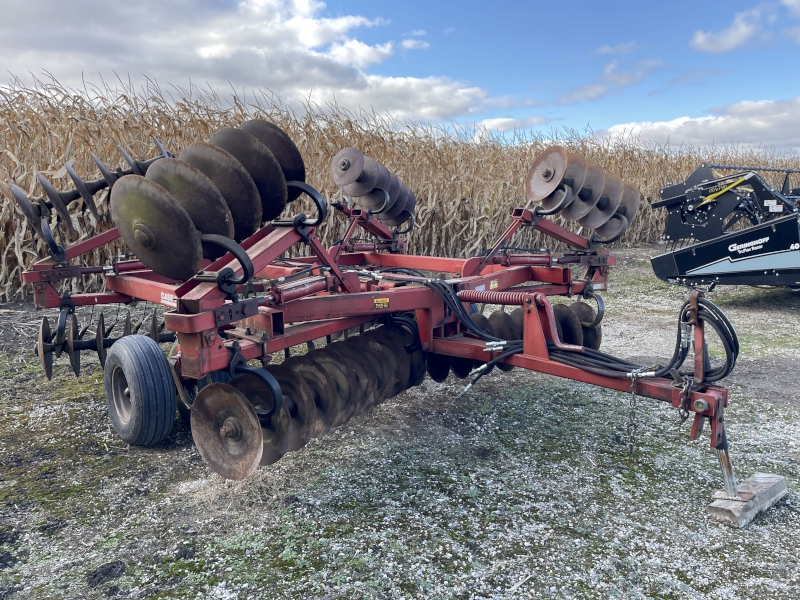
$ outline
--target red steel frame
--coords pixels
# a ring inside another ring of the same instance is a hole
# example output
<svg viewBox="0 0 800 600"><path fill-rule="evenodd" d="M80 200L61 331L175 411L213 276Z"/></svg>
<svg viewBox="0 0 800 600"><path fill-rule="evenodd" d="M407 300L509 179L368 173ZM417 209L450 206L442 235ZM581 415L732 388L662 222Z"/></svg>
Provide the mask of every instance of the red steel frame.
<svg viewBox="0 0 800 600"><path fill-rule="evenodd" d="M606 250L593 248L588 240L525 209L514 209L510 226L486 255L464 259L406 255L406 244L367 212L338 207L350 219L343 241L326 251L315 236L312 226L304 236L293 227L268 224L242 243L261 281L252 283L251 290L267 293L243 308L241 320L218 327L218 310L232 303L214 282L193 280L180 283L153 273L138 261L119 261L106 268L62 266L51 259L39 261L22 278L32 284L37 308L58 308L64 300L52 285L56 281L104 271L107 292L70 295L69 299L74 306L149 301L173 309L165 314L165 329L176 332L179 345L175 368L180 377L199 378L210 372L227 368L234 348L246 359L269 360L269 354L372 321L386 313L415 311L423 350L486 361L491 357L482 341L460 331L458 320L446 308L442 298L425 286L399 284L419 282L419 278L392 275L393 282L379 277L381 268L403 267L452 275L446 281L458 291L471 290L501 292L512 288L524 309L523 352L503 360L514 366L664 401L677 408L686 405L681 388L666 378L620 379L594 374L549 359L546 340L558 341L552 326L552 308L546 296L583 294L587 287L594 291L606 289L608 270L615 262ZM692 440L700 430L704 416L711 419L711 447L719 446L724 436L723 411L728 401L727 388L703 384L703 354L698 353L688 407L695 415ZM576 252L559 258L550 253L516 255L501 253L501 249L521 227L532 227L570 246ZM67 261L120 237L116 228L66 249ZM212 273L228 267L241 274L242 267L229 253L213 263L205 262L203 272ZM300 241L308 244L313 255L273 263ZM359 226L380 239L374 244L353 244L349 241ZM326 272L313 273L291 282L282 281L309 267L322 267ZM702 348L704 332L700 321L695 328L695 347ZM574 279L570 265L585 266L584 278ZM362 267L361 275L341 268Z"/></svg>

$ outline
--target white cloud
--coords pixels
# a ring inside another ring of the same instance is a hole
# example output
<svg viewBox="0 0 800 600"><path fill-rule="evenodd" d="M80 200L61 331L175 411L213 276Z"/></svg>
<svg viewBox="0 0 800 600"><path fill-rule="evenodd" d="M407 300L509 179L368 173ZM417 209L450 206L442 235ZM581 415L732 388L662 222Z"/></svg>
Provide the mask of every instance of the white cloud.
<svg viewBox="0 0 800 600"><path fill-rule="evenodd" d="M672 144L688 143L696 145L729 144L757 147L774 147L783 149L800 148L800 121L796 118L800 110L800 97L777 101L745 101L713 109L710 115L701 117L681 117L669 121L649 122L635 122L616 125L598 134L611 136L632 135L662 143L668 141Z"/></svg>
<svg viewBox="0 0 800 600"><path fill-rule="evenodd" d="M752 38L761 29L761 11L756 8L743 11L735 14L733 22L727 28L717 32L696 31L690 43L694 49L711 53L721 53L734 49Z"/></svg>
<svg viewBox="0 0 800 600"><path fill-rule="evenodd" d="M638 49L639 45L636 41L629 41L631 42L622 43L614 45L615 46L604 45L596 49L596 54L607 55L622 55L631 53Z"/></svg>
<svg viewBox="0 0 800 600"><path fill-rule="evenodd" d="M620 87L626 87L635 84L639 82L656 69L663 67L667 63L658 59L651 59L649 60L639 61L633 65L635 69L631 71L617 70L618 61L614 60L607 64L604 68L602 78L606 81Z"/></svg>
<svg viewBox="0 0 800 600"><path fill-rule="evenodd" d="M427 32L424 30L412 30L412 31L404 33L402 37L421 37L427 35Z"/></svg>
<svg viewBox="0 0 800 600"><path fill-rule="evenodd" d="M785 34L790 38L794 40L795 42L800 43L800 27L790 28L785 30Z"/></svg>
<svg viewBox="0 0 800 600"><path fill-rule="evenodd" d="M539 116L534 116L521 119L511 117L501 118L493 118L485 119L477 123L477 127L502 132L518 129L527 129L535 125L540 125L552 122L552 119Z"/></svg>
<svg viewBox="0 0 800 600"><path fill-rule="evenodd" d="M333 44L327 54L341 63L353 65L360 68L366 67L372 64L380 63L392 55L392 43L390 42L380 45L370 46L358 40L351 39L341 43Z"/></svg>
<svg viewBox="0 0 800 600"><path fill-rule="evenodd" d="M484 89L442 76L420 77L389 77L370 73L367 69L391 57L396 48L390 41L370 45L359 39L359 30L381 27L386 21L356 15L324 16L324 3L313 0L199 0L171 2L160 0L138 0L135 4L97 0L39 0L35 2L0 0L0 14L14 14L14 19L0 19L0 54L3 58L3 70L16 75L52 73L63 85L81 87L82 80L98 82L101 76L113 82L116 73L135 82L143 82L145 74L163 85L186 86L189 81L221 90L268 88L293 106L308 98L320 103L335 100L341 107L389 111L401 119L447 120L479 113L492 100Z"/></svg>
<svg viewBox="0 0 800 600"><path fill-rule="evenodd" d="M431 46L427 41L423 40L415 39L405 39L401 42L401 46L405 49L413 50L414 49L427 49Z"/></svg>
<svg viewBox="0 0 800 600"><path fill-rule="evenodd" d="M449 26L442 32L446 35L448 35L456 31L456 27L450 26Z"/></svg>
<svg viewBox="0 0 800 600"><path fill-rule="evenodd" d="M580 87L559 98L556 103L560 105L573 104L585 100L597 100L609 94L611 90L608 86L597 83L593 83Z"/></svg>
<svg viewBox="0 0 800 600"><path fill-rule="evenodd" d="M796 16L800 16L800 0L781 0L781 4L787 7L792 14Z"/></svg>

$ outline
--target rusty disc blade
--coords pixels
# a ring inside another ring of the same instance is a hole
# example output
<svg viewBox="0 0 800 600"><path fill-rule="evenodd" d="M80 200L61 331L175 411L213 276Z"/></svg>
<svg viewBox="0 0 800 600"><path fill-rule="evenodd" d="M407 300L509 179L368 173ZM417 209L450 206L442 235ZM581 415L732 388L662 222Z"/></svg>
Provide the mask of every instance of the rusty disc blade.
<svg viewBox="0 0 800 600"><path fill-rule="evenodd" d="M10 184L10 188L12 192L12 196L28 222L39 235L41 237L42 233L38 206L30 201L26 193L20 188L14 184Z"/></svg>
<svg viewBox="0 0 800 600"><path fill-rule="evenodd" d="M482 313L476 313L471 315L471 319L481 330L490 335L497 337L489 320ZM477 367L490 359L485 361L474 360L473 367ZM491 367L486 373L490 373L495 367Z"/></svg>
<svg viewBox="0 0 800 600"><path fill-rule="evenodd" d="M255 137L242 130L230 128L225 128L215 133L209 140L211 144L218 146L232 154L245 168L253 180L258 190L262 205L262 220L271 221L280 215L288 202L288 190L282 168L277 160L267 147Z"/></svg>
<svg viewBox="0 0 800 600"><path fill-rule="evenodd" d="M580 153L570 153L567 157L567 164L564 175L562 179L562 184L567 185L576 193L582 188L585 180L588 167L586 160Z"/></svg>
<svg viewBox="0 0 800 600"><path fill-rule="evenodd" d="M147 170L146 179L156 182L169 193L172 197L189 215L196 229L202 234L214 234L234 238L234 226L231 212L225 199L209 178L198 169L190 164L179 159L169 158L157 161ZM223 255L225 250L216 245L203 244L203 257L213 260Z"/></svg>
<svg viewBox="0 0 800 600"><path fill-rule="evenodd" d="M629 224L632 223L638 211L641 201L641 192L633 185L629 183L624 183L622 197L619 205L617 209L617 213L623 216L625 216Z"/></svg>
<svg viewBox="0 0 800 600"><path fill-rule="evenodd" d="M263 369L273 375L280 385L283 396L283 403L288 406L291 419L291 430L288 451L296 451L306 445L312 436L312 432L316 424L316 407L312 391L300 374L281 364L267 365Z"/></svg>
<svg viewBox="0 0 800 600"><path fill-rule="evenodd" d="M325 347L341 355L347 362L348 366L352 370L357 382L356 404L353 416L358 415L377 402L378 383L374 356L369 352L364 352L358 349L355 345L342 342L329 345Z"/></svg>
<svg viewBox="0 0 800 600"><path fill-rule="evenodd" d="M525 178L526 199L537 203L550 195L563 180L567 164L567 150L560 146L552 146L543 151L532 164Z"/></svg>
<svg viewBox="0 0 800 600"><path fill-rule="evenodd" d="M450 372L451 360L451 356L431 352L427 352L425 359L426 367L428 373L433 380L439 383L445 382Z"/></svg>
<svg viewBox="0 0 800 600"><path fill-rule="evenodd" d="M361 197L373 190L377 183L380 173L379 165L375 160L367 156L363 156L363 166L359 177L353 182L343 187L344 193L352 197Z"/></svg>
<svg viewBox="0 0 800 600"><path fill-rule="evenodd" d="M593 164L589 164L586 170L586 174L582 188L577 193L570 204L565 209L560 212L561 216L570 221L576 221L588 214L597 203L602 193L605 180L605 172L600 166Z"/></svg>
<svg viewBox="0 0 800 600"><path fill-rule="evenodd" d="M497 310L490 314L488 320L495 334L495 336L509 341L521 339L521 335L514 321L508 313L503 310ZM505 363L498 363L497 366L501 371L509 371L513 369L513 366Z"/></svg>
<svg viewBox="0 0 800 600"><path fill-rule="evenodd" d="M345 358L327 347L309 353L309 356L323 367L334 381L337 397L333 427L337 427L347 422L355 412L357 405L353 400L354 396L357 392L358 383Z"/></svg>
<svg viewBox="0 0 800 600"><path fill-rule="evenodd" d="M559 329L559 336L562 343L583 346L583 332L580 320L576 314L566 304L553 304L553 311L555 319Z"/></svg>
<svg viewBox="0 0 800 600"><path fill-rule="evenodd" d="M457 356L452 356L450 362L450 368L454 375L460 379L463 379L467 377L475 366L475 361L472 360L474 359Z"/></svg>
<svg viewBox="0 0 800 600"><path fill-rule="evenodd" d="M622 235L627 228L629 224L627 220L623 215L615 213L611 217L611 218L602 225L596 228L595 232L600 239L594 239L598 243L603 243L605 240L607 244L617 239Z"/></svg>
<svg viewBox="0 0 800 600"><path fill-rule="evenodd" d="M207 176L222 195L228 206L233 220L235 241L242 241L254 233L262 223L262 205L258 190L252 178L242 164L231 154L220 147L205 143L193 143L180 154L180 159L194 166Z"/></svg>
<svg viewBox="0 0 800 600"><path fill-rule="evenodd" d="M75 349L75 342L79 333L78 321L76 315L73 313L68 323L66 346L66 352L74 373L77 378L80 374L80 351Z"/></svg>
<svg viewBox="0 0 800 600"><path fill-rule="evenodd" d="M258 376L247 373L229 381L227 385L231 386L243 394L253 408L261 429L261 439L262 451L260 459L260 465L268 465L277 462L288 450L291 436L292 420L287 403L283 404L280 410L275 413L270 417L266 417L274 405L274 398L270 389Z"/></svg>
<svg viewBox="0 0 800 600"><path fill-rule="evenodd" d="M262 119L253 119L242 124L237 128L254 136L266 146L273 154L282 168L286 181L296 181L305 182L306 172L304 163L299 150L293 141L284 131L274 124ZM298 188L289 188L287 199L290 202L296 199L302 193Z"/></svg>
<svg viewBox="0 0 800 600"><path fill-rule="evenodd" d="M106 350L104 344L104 333L105 329L104 324L104 314L101 312L98 318L95 336L95 350L98 356L98 359L102 367L104 367L106 358Z"/></svg>
<svg viewBox="0 0 800 600"><path fill-rule="evenodd" d="M311 436L317 438L326 434L333 425L336 419L336 405L338 398L335 387L335 382L324 368L312 358L313 352L304 356L294 356L286 360L282 364L302 377L311 391L315 405L315 422L312 428Z"/></svg>
<svg viewBox="0 0 800 600"><path fill-rule="evenodd" d="M37 177L48 198L51 202L54 208L66 226L70 233L76 234L77 233L72 223L70 214L64 202L59 193L49 181L41 173L37 173Z"/></svg>
<svg viewBox="0 0 800 600"><path fill-rule="evenodd" d="M123 330L122 337L128 336L132 334L131 317L131 312L127 311L125 320L123 326Z"/></svg>
<svg viewBox="0 0 800 600"><path fill-rule="evenodd" d="M595 312L589 304L581 301L578 301L570 305L570 309L575 313L581 323L583 335L583 345L594 350L599 350L602 340L602 332L601 325L590 327L585 326L584 323L591 324L595 318Z"/></svg>
<svg viewBox="0 0 800 600"><path fill-rule="evenodd" d="M253 407L244 394L231 385L220 383L211 383L198 392L191 409L191 431L196 446L202 458L211 469L226 479L241 480L255 472L259 466L263 450L261 427Z"/></svg>
<svg viewBox="0 0 800 600"><path fill-rule="evenodd" d="M563 184L560 184L550 195L542 200L541 204L542 214L555 214L565 209L574 200L574 194L571 187Z"/></svg>
<svg viewBox="0 0 800 600"><path fill-rule="evenodd" d="M40 364L48 380L52 379L53 349L53 344L51 343L52 335L50 326L47 317L43 317L39 329L37 343L37 352Z"/></svg>
<svg viewBox="0 0 800 600"><path fill-rule="evenodd" d="M177 280L188 280L201 269L203 256L200 235L186 210L178 204L166 190L155 182L136 175L129 175L118 180L112 189L110 207L112 218L127 246L148 268L165 277Z"/></svg>
<svg viewBox="0 0 800 600"><path fill-rule="evenodd" d="M334 182L337 186L344 187L356 182L363 173L365 158L361 151L353 147L348 147L339 151L332 159L330 165L330 174Z"/></svg>
<svg viewBox="0 0 800 600"><path fill-rule="evenodd" d="M615 213L622 199L623 187L623 182L618 176L607 173L605 179L602 193L598 201L589 213L578 221L581 226L591 229L596 229L611 219Z"/></svg>

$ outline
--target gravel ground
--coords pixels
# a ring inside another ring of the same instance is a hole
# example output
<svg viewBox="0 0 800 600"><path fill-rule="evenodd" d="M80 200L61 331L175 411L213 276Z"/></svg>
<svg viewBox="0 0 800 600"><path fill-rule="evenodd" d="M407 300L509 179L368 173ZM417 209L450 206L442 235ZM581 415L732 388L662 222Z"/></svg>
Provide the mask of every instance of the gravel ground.
<svg viewBox="0 0 800 600"><path fill-rule="evenodd" d="M689 424L678 427L676 411L654 401L639 400L637 451L629 457L625 443L629 396L518 369L485 377L466 397L455 398L464 383L452 377L444 384L426 383L385 403L241 483L224 482L203 464L184 425L178 423L167 441L154 449L128 448L115 437L108 423L99 364L87 355L81 380L73 378L64 358L56 362L53 382L44 381L30 353L39 317L28 304L0 306L0 598L58 598L788 598L800 598L800 567L796 551L800 519L800 402L795 388L800 347L800 295L783 290L721 288L710 295L734 321L742 342L742 359L728 382L732 399L727 421L734 459L740 478L761 471L787 476L790 496L741 532L715 523L706 515L710 493L721 486L716 458L706 441L688 442ZM687 292L656 281L645 259L655 248L620 250L607 299L604 350L643 362L667 358L674 343L677 314Z"/></svg>

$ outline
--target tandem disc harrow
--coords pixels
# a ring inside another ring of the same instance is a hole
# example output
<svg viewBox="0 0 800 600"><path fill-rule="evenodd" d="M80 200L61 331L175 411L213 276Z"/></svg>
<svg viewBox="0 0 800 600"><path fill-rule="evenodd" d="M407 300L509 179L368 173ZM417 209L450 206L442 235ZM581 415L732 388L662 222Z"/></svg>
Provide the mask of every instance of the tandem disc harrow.
<svg viewBox="0 0 800 600"><path fill-rule="evenodd" d="M51 377L54 358L66 353L74 373L80 373L80 351L95 351L104 367L106 399L112 424L121 438L132 445L153 445L170 434L176 407L191 424L193 438L203 460L222 477L242 480L263 465L270 465L384 401L422 383L426 374L439 383L452 374L467 381L462 396L486 374L525 368L665 402L677 410L682 421L692 419L691 440L707 431L720 460L727 502L749 502L739 492L730 459L723 415L728 390L716 384L733 369L739 349L733 326L716 306L695 291L680 312L675 351L658 366L638 365L601 352L604 290L615 258L602 246L620 238L636 217L642 196L633 185L557 145L547 149L534 161L525 179L525 197L532 208L514 208L508 227L490 249L465 259L408 255L405 234L412 230L417 196L394 173L356 148L346 147L332 157L328 172L343 201L332 204L344 221L344 238L326 249L314 233L328 216L328 204L307 180L301 152L284 131L264 120L252 120L187 146L176 158L159 144L160 156L141 162L122 151L129 168L111 170L95 159L102 178L85 183L69 168L76 189L60 192L40 176L46 198L31 201L19 187L12 185L13 197L50 254L22 275L33 287L36 307L60 309L57 324L42 320L36 347L44 372ZM142 302L163 306L163 322L155 310L149 320L144 311L134 320L129 309L108 328L102 310L94 324L95 336L84 337L93 322L81 325L75 309ZM75 204L112 228L71 245L64 243L75 227L67 207ZM548 250L510 247L513 236L533 228L567 247L559 256ZM102 266L82 267L81 256L121 238L128 253ZM72 294L59 293L59 282L88 274L103 275L104 292ZM313 200L317 213L282 216L303 192ZM725 361L707 359L705 334L713 331L723 344ZM548 218L557 215L578 224L588 235L573 232ZM100 190L109 190L108 209L92 199ZM172 341L168 359L160 346ZM699 350L685 367L691 347ZM120 335L110 335L121 320ZM637 430L633 415L627 430Z"/></svg>

